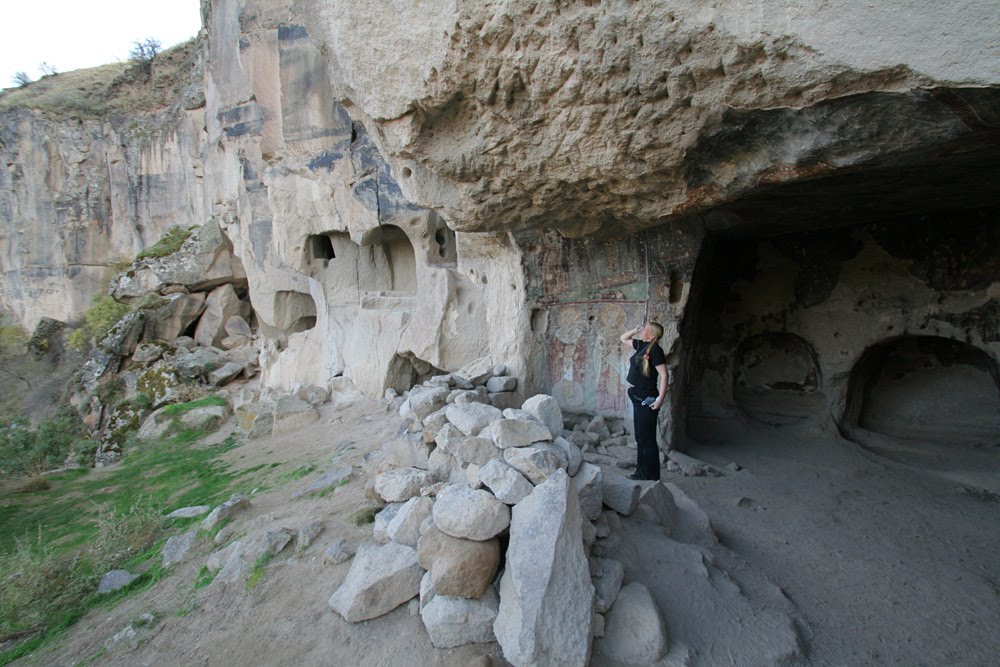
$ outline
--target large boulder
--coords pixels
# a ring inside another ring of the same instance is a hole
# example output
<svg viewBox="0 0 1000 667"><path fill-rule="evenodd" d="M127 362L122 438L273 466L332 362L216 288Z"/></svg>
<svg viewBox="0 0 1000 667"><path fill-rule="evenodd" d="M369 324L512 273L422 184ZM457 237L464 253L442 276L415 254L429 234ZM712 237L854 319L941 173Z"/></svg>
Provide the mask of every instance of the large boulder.
<svg viewBox="0 0 1000 667"><path fill-rule="evenodd" d="M482 430L481 436L492 439L498 448L504 449L524 447L537 442L550 441L552 437L550 430L543 424L535 420L501 419L490 424Z"/></svg>
<svg viewBox="0 0 1000 667"><path fill-rule="evenodd" d="M454 403L448 406L446 413L448 420L465 435L470 436L478 435L487 425L502 418L502 411L485 403Z"/></svg>
<svg viewBox="0 0 1000 667"><path fill-rule="evenodd" d="M407 546L392 542L380 546L368 543L363 544L359 547L347 577L329 600L330 607L349 622L356 622L375 618L389 612L418 594L423 570L418 563L416 550Z"/></svg>
<svg viewBox="0 0 1000 667"><path fill-rule="evenodd" d="M202 346L218 346L226 336L225 325L230 317L237 316L247 312L249 308L239 297L231 284L224 284L209 293L205 300L205 308L198 322L193 339Z"/></svg>
<svg viewBox="0 0 1000 667"><path fill-rule="evenodd" d="M657 482L644 488L640 494L636 513L641 519L656 523L663 527L669 534L673 527L677 511L677 506L671 493L662 482Z"/></svg>
<svg viewBox="0 0 1000 667"><path fill-rule="evenodd" d="M526 400L523 404L521 409L529 413L540 422L546 425L554 437L558 436L562 433L563 427L563 416L559 403L554 397L544 394L538 394Z"/></svg>
<svg viewBox="0 0 1000 667"><path fill-rule="evenodd" d="M499 459L492 459L479 469L478 481L487 487L502 502L508 505L515 505L532 492L533 486L523 475Z"/></svg>
<svg viewBox="0 0 1000 667"><path fill-rule="evenodd" d="M446 399L450 392L447 386L439 386L430 388L419 388L415 387L411 392L408 402L410 410L421 421L446 405Z"/></svg>
<svg viewBox="0 0 1000 667"><path fill-rule="evenodd" d="M612 474L604 476L603 495L603 501L605 505L622 515L627 516L634 512L638 504L639 496L642 490L642 485L637 481L628 479L620 475Z"/></svg>
<svg viewBox="0 0 1000 667"><path fill-rule="evenodd" d="M500 599L492 587L487 588L485 595L478 599L472 599L442 595L434 590L429 572L421 583L420 598L420 615L433 645L437 648L451 648L471 643L484 643L494 641L493 624L496 617Z"/></svg>
<svg viewBox="0 0 1000 667"><path fill-rule="evenodd" d="M510 523L510 508L487 491L471 489L467 486L457 484L446 487L438 492L433 508L434 523L443 532L454 537L479 541L491 539L506 529Z"/></svg>
<svg viewBox="0 0 1000 667"><path fill-rule="evenodd" d="M178 293L163 297L163 304L152 310L147 311L143 336L145 340L161 340L170 341L178 337L193 323L198 319L205 307L205 293L188 294Z"/></svg>
<svg viewBox="0 0 1000 667"><path fill-rule="evenodd" d="M449 438L439 443L442 448L453 456L462 464L474 464L482 466L493 459L502 458L502 451L498 449L490 439L476 436L469 436L465 437Z"/></svg>
<svg viewBox="0 0 1000 667"><path fill-rule="evenodd" d="M193 290L206 290L227 283L232 283L246 287L247 279L241 260L233 254L231 244L214 218L191 233L176 252L163 257L149 257L136 260L128 270L117 275L110 285L111 294L118 300L126 301L139 297L151 291L159 291L169 286L184 285Z"/></svg>
<svg viewBox="0 0 1000 667"><path fill-rule="evenodd" d="M524 447L511 448L504 451L504 459L509 465L522 474L533 484L540 484L557 470L564 467L565 460L560 451L551 444L541 443Z"/></svg>
<svg viewBox="0 0 1000 667"><path fill-rule="evenodd" d="M565 472L557 471L514 508L505 570L500 583L500 609L493 629L506 659L515 665L586 665L590 656L593 618L594 592L582 539L582 520L576 495Z"/></svg>
<svg viewBox="0 0 1000 667"><path fill-rule="evenodd" d="M616 602L605 617L605 635L596 641L595 648L598 653L617 661L630 664L652 664L661 659L668 649L667 635L656 605L646 587L640 583L634 582L620 589Z"/></svg>
<svg viewBox="0 0 1000 667"><path fill-rule="evenodd" d="M410 499L400 507L386 528L386 534L388 538L395 542L416 548L420 535L419 529L424 520L431 515L434 504L433 499L421 496Z"/></svg>
<svg viewBox="0 0 1000 667"><path fill-rule="evenodd" d="M431 525L420 537L417 546L419 563L430 573L434 590L439 594L456 597L479 598L485 594L495 575L500 559L499 539L475 541L451 537Z"/></svg>
<svg viewBox="0 0 1000 667"><path fill-rule="evenodd" d="M603 507L604 491L604 477L602 469L598 466L590 463L583 463L578 472L573 478L573 483L578 495L581 511L584 517L592 521L596 520L600 515Z"/></svg>
<svg viewBox="0 0 1000 667"><path fill-rule="evenodd" d="M434 482L433 476L427 471L414 468L401 468L383 473L375 479L374 486L375 492L387 502L404 502L415 496L419 495L422 488Z"/></svg>
<svg viewBox="0 0 1000 667"><path fill-rule="evenodd" d="M410 432L404 431L387 440L383 445L384 460L392 465L428 469L428 459L433 449L433 445L426 442L420 432Z"/></svg>

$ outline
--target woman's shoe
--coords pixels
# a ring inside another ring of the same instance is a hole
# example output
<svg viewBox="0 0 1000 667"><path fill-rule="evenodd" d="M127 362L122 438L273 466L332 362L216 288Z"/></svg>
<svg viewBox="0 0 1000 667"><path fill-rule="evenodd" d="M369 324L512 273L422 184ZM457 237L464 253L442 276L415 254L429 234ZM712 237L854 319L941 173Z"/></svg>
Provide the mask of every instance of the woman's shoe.
<svg viewBox="0 0 1000 667"><path fill-rule="evenodd" d="M628 476L628 479L640 481L645 480L645 478L641 476L637 473L633 473L633 474Z"/></svg>

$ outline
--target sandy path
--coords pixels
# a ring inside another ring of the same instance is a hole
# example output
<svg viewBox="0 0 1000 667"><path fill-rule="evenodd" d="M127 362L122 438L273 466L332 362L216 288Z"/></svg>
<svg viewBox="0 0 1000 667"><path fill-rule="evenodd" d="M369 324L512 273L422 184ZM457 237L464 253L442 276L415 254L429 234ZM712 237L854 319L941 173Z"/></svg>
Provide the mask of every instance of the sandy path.
<svg viewBox="0 0 1000 667"><path fill-rule="evenodd" d="M719 465L735 461L746 469L715 479L666 474L709 515L721 543L706 551L651 536L644 528L626 520L623 553L628 579L644 581L660 604L673 646L664 664L721 665L772 664L794 634L806 657L792 661L812 665L988 665L1000 654L1000 591L996 579L1000 570L1000 505L957 493L955 483L922 475L876 457L841 439L763 428L747 430L738 443L696 447L688 453ZM349 625L329 609L326 602L346 574L350 563L333 566L322 562L326 547L342 536L354 545L370 537L370 526L355 527L348 519L355 510L368 504L361 478L325 498L290 499L311 477L256 495L252 508L232 525L243 534L278 525L299 526L311 517L324 520L327 529L303 555L276 558L257 587L217 584L195 591L192 585L210 545L157 585L111 609L92 611L54 648L19 662L26 665L71 665L98 654L104 641L144 612L156 613L158 619L129 640L98 656L95 665L437 665L504 664L495 645L475 645L444 651L432 648L412 603L376 620ZM397 430L398 417L384 402L359 398L321 408L321 421L293 435L250 441L228 454L239 468L280 461L284 470L319 461L321 473L339 444L349 441L356 446L341 461L360 466L365 453L376 449Z"/></svg>

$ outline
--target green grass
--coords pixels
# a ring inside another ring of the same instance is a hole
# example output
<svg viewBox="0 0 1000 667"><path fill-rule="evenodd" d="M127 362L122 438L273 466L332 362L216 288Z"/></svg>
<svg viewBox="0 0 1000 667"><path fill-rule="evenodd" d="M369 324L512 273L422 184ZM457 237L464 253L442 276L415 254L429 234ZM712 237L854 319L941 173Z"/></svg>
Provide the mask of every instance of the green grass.
<svg viewBox="0 0 1000 667"><path fill-rule="evenodd" d="M55 115L81 119L98 118L110 113L133 113L157 110L179 102L180 91L191 79L191 64L197 56L196 42L192 40L157 54L152 64L151 77L127 62L113 63L97 67L64 72L44 77L23 87L4 89L0 95L0 111L18 108L27 108Z"/></svg>
<svg viewBox="0 0 1000 667"><path fill-rule="evenodd" d="M36 634L0 656L1 666L38 648L71 626L91 608L109 604L157 582L165 573L157 562L166 536L161 529L152 529L149 524L162 526L163 516L174 509L191 505L217 505L235 492L248 492L255 482L252 475L230 472L218 458L236 445L232 438L211 447L198 444L204 433L187 429L168 439L142 443L127 451L120 465L107 471L73 471L49 477L51 488L37 492L15 494L0 492L0 625L0 638L31 630ZM97 598L95 592L97 579L111 566L143 569L142 577L125 590ZM26 574L10 579L14 572L30 573L31 582Z"/></svg>
<svg viewBox="0 0 1000 667"><path fill-rule="evenodd" d="M223 398L216 396L209 396L196 400L185 403L173 404L165 407L162 414L171 417L179 417L195 409L204 407L217 406L223 407L227 405L227 401Z"/></svg>
<svg viewBox="0 0 1000 667"><path fill-rule="evenodd" d="M375 517L383 508L382 506L372 506L370 507L362 508L351 515L350 520L357 526L374 523Z"/></svg>
<svg viewBox="0 0 1000 667"><path fill-rule="evenodd" d="M178 226L172 226L157 243L143 250L136 256L136 260L147 258L160 258L168 256L178 251L184 242L190 237L194 227L190 228L186 228Z"/></svg>
<svg viewBox="0 0 1000 667"><path fill-rule="evenodd" d="M279 485L304 478L317 469L316 463L309 463L294 469L286 471L278 474L275 479L275 483Z"/></svg>
<svg viewBox="0 0 1000 667"><path fill-rule="evenodd" d="M251 590L262 580L266 566L270 563L273 558L273 554L262 554L256 561L253 566L246 582L246 586L247 590Z"/></svg>
<svg viewBox="0 0 1000 667"><path fill-rule="evenodd" d="M213 572L203 565L199 571L198 575L194 584L194 589L197 590L205 587L211 584L214 580L218 572Z"/></svg>

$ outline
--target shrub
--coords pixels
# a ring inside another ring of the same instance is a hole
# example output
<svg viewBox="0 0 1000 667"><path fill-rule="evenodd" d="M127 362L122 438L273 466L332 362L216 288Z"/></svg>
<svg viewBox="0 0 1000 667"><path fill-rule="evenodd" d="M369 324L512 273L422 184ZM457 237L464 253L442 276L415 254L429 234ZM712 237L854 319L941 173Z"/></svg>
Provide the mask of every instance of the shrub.
<svg viewBox="0 0 1000 667"><path fill-rule="evenodd" d="M4 356L23 353L25 345L28 339L27 332L20 326L16 324L5 324L0 324L0 356Z"/></svg>
<svg viewBox="0 0 1000 667"><path fill-rule="evenodd" d="M129 307L116 301L110 296L96 297L92 306L84 315L84 323L82 327L70 333L67 338L67 342L70 346L79 351L85 351L88 347L104 338L121 318L129 312Z"/></svg>
<svg viewBox="0 0 1000 667"><path fill-rule="evenodd" d="M147 550L159 537L164 525L164 520L161 513L153 504L150 498L141 496L126 510L120 511L113 507L105 506L100 509L96 520L97 534L93 542L91 554L96 571L106 571Z"/></svg>
<svg viewBox="0 0 1000 667"><path fill-rule="evenodd" d="M43 421L36 429L32 429L26 419L16 419L8 421L0 421L0 468L6 473L24 473L33 468L44 471L61 465L80 436L80 423L67 413Z"/></svg>
<svg viewBox="0 0 1000 667"><path fill-rule="evenodd" d="M192 232L196 227L186 228L176 225L170 227L161 239L155 244L143 250L136 256L136 260L147 258L159 258L168 256L178 251L182 245L190 236Z"/></svg>
<svg viewBox="0 0 1000 667"><path fill-rule="evenodd" d="M32 79L25 71L19 71L14 74L12 78L12 82L19 88L24 87L31 83L32 83Z"/></svg>
<svg viewBox="0 0 1000 667"><path fill-rule="evenodd" d="M149 37L143 40L133 42L133 47L130 51L129 56L130 61L139 64L146 64L151 62L159 52L161 48L161 42L155 38Z"/></svg>
<svg viewBox="0 0 1000 667"><path fill-rule="evenodd" d="M0 556L0 636L10 635L31 630L42 631L50 617L74 603L92 590L94 583L93 575L87 575L80 558L61 556L39 536L36 540L18 540L10 555Z"/></svg>

